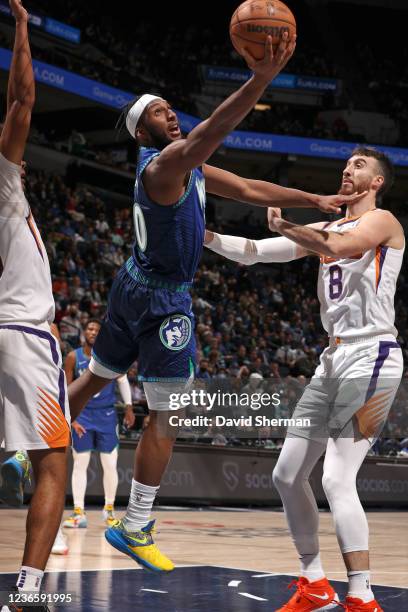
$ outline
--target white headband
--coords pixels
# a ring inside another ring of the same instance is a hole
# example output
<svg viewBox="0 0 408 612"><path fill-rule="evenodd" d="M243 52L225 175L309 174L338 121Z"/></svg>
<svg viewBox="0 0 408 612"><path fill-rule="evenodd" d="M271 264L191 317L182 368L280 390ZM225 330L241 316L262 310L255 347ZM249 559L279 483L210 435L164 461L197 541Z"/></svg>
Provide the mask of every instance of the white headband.
<svg viewBox="0 0 408 612"><path fill-rule="evenodd" d="M126 121L126 126L129 132L134 139L135 137L135 131L139 120L143 112L148 105L154 100L161 100L162 98L158 96L149 94L145 94L140 97L130 109L127 114Z"/></svg>

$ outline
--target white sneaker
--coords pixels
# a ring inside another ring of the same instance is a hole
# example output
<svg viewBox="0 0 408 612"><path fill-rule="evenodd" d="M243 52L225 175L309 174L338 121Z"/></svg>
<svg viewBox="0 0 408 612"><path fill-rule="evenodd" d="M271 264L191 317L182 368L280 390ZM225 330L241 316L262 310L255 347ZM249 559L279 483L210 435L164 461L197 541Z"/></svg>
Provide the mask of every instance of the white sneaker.
<svg viewBox="0 0 408 612"><path fill-rule="evenodd" d="M56 536L51 552L53 554L63 555L67 555L69 551L69 549L65 538L60 527Z"/></svg>

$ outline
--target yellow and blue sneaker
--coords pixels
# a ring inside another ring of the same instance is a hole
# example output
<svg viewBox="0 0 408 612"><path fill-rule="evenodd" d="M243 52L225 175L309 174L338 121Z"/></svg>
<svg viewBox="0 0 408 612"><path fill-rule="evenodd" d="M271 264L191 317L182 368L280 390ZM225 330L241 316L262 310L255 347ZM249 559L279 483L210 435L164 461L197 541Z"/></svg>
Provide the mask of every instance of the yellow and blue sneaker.
<svg viewBox="0 0 408 612"><path fill-rule="evenodd" d="M152 534L154 531L155 520L151 521L139 531L133 532L127 530L122 520L116 520L112 527L105 531L105 538L116 549L126 554L133 559L144 568L157 572L171 572L174 568L173 563L164 555L160 551L153 540Z"/></svg>
<svg viewBox="0 0 408 612"><path fill-rule="evenodd" d="M109 527L113 526L116 522L117 520L114 515L114 506L112 505L105 505L102 513L105 524Z"/></svg>
<svg viewBox="0 0 408 612"><path fill-rule="evenodd" d="M23 505L24 489L26 482L30 480L30 473L31 463L27 455L24 451L18 451L2 464L0 470L2 481L0 489L0 501L8 505L15 507L19 507Z"/></svg>
<svg viewBox="0 0 408 612"><path fill-rule="evenodd" d="M74 507L74 511L63 523L63 528L87 528L87 517L85 512L82 508L78 507Z"/></svg>

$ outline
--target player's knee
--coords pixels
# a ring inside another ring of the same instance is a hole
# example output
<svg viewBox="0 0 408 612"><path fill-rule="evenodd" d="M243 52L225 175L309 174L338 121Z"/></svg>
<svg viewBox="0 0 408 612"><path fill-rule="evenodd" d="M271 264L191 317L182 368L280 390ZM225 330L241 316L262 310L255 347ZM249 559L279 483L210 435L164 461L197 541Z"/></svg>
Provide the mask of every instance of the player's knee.
<svg viewBox="0 0 408 612"><path fill-rule="evenodd" d="M181 428L172 425L169 421L169 411L157 411L151 410L149 414L149 421L145 431L158 442L162 441L162 442L166 441L169 443L174 443Z"/></svg>
<svg viewBox="0 0 408 612"><path fill-rule="evenodd" d="M37 483L44 478L52 481L59 486L62 484L65 488L65 481L67 474L67 448L64 447L54 449L34 451L29 451L29 456L32 464L36 482Z"/></svg>
<svg viewBox="0 0 408 612"><path fill-rule="evenodd" d="M298 475L293 472L290 472L285 465L283 465L278 462L273 471L272 476L273 482L277 490L281 492L283 490L292 488L297 483Z"/></svg>
<svg viewBox="0 0 408 612"><path fill-rule="evenodd" d="M333 471L329 471L325 470L323 474L322 481L322 485L326 496L329 501L340 495L342 496L345 489L349 489L350 484L349 479L343 477L342 473L337 473Z"/></svg>

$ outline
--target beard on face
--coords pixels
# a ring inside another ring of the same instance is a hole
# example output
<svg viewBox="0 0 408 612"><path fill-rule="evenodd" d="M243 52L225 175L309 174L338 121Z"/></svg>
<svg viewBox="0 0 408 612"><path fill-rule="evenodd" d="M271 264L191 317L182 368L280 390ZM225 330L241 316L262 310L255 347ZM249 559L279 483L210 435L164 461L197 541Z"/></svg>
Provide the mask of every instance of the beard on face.
<svg viewBox="0 0 408 612"><path fill-rule="evenodd" d="M159 150L162 150L173 141L173 140L159 129L154 126L149 126L148 131L151 141L151 146Z"/></svg>
<svg viewBox="0 0 408 612"><path fill-rule="evenodd" d="M159 128L154 125L153 126L145 124L145 127L150 137L151 143L148 145L161 151L167 146L176 140L181 139L182 136L176 139L170 137L164 132L163 128Z"/></svg>
<svg viewBox="0 0 408 612"><path fill-rule="evenodd" d="M371 184L372 179L368 177L364 179L360 179L358 183L354 181L350 184L341 185L338 191L338 195L349 195L356 192L358 193L362 193L370 190Z"/></svg>

